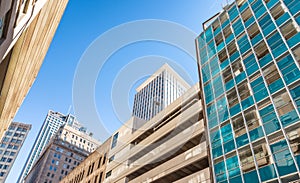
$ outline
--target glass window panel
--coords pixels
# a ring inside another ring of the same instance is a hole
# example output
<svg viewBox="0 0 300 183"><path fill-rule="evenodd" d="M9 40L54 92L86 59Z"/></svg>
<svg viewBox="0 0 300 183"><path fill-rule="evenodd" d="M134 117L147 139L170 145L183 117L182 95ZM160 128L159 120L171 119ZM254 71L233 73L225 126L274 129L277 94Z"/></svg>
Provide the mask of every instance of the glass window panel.
<svg viewBox="0 0 300 183"><path fill-rule="evenodd" d="M242 54L244 54L248 51L250 50L250 44L248 40L247 35L245 35L243 36L237 40L237 42L239 46L239 48Z"/></svg>
<svg viewBox="0 0 300 183"><path fill-rule="evenodd" d="M208 45L207 49L209 58L212 58L216 53L216 49L213 41L211 41Z"/></svg>
<svg viewBox="0 0 300 183"><path fill-rule="evenodd" d="M251 141L254 141L264 136L261 125L260 127L257 128L249 132L250 137Z"/></svg>
<svg viewBox="0 0 300 183"><path fill-rule="evenodd" d="M203 66L202 69L203 83L205 83L211 79L210 73L211 73L209 68L209 64L207 64Z"/></svg>
<svg viewBox="0 0 300 183"><path fill-rule="evenodd" d="M258 0L250 6L252 7L254 13L256 16L256 18L258 18L263 14L267 11L266 10L262 2L262 0Z"/></svg>
<svg viewBox="0 0 300 183"><path fill-rule="evenodd" d="M236 37L241 34L244 30L244 27L243 27L241 19L239 19L234 23L233 23L232 27L234 31Z"/></svg>
<svg viewBox="0 0 300 183"><path fill-rule="evenodd" d="M238 183L242 182L242 179L240 175L240 171L239 168L237 169L228 173L230 174L228 175L233 176L234 174L235 177L234 178L230 178L229 181L231 183ZM238 175L240 176L235 176Z"/></svg>
<svg viewBox="0 0 300 183"><path fill-rule="evenodd" d="M260 58L259 63L261 67L263 67L269 63L273 60L271 55L269 54L271 53L267 53L266 55Z"/></svg>
<svg viewBox="0 0 300 183"><path fill-rule="evenodd" d="M245 174L243 174L245 182L246 183L259 183L258 175L257 174L256 170L254 170Z"/></svg>
<svg viewBox="0 0 300 183"><path fill-rule="evenodd" d="M276 20L277 27L278 26L280 26L288 20L290 19L290 16L287 12L285 13L280 17Z"/></svg>
<svg viewBox="0 0 300 183"><path fill-rule="evenodd" d="M277 32L275 33L268 38L267 37L267 41L275 58L282 54L283 53L287 50L287 48L284 43L279 33Z"/></svg>
<svg viewBox="0 0 300 183"><path fill-rule="evenodd" d="M296 104L299 112L300 112L300 86L298 86L290 90L292 97Z"/></svg>
<svg viewBox="0 0 300 183"><path fill-rule="evenodd" d="M270 16L271 15L266 14L268 15L263 16L258 22L261 27L262 30L265 36L266 36L276 29L276 28Z"/></svg>
<svg viewBox="0 0 300 183"><path fill-rule="evenodd" d="M212 31L212 27L210 27L212 26L208 27L205 31L206 42L209 42L213 37Z"/></svg>
<svg viewBox="0 0 300 183"><path fill-rule="evenodd" d="M287 39L287 44L291 47L292 47L299 43L300 37L300 32L297 33L297 34L292 37L288 40Z"/></svg>
<svg viewBox="0 0 300 183"><path fill-rule="evenodd" d="M220 146L216 148L212 148L213 159L214 158L216 158L222 155L223 154L222 151L222 146Z"/></svg>
<svg viewBox="0 0 300 183"><path fill-rule="evenodd" d="M229 16L229 17L231 20L232 21L238 16L238 12L236 7L234 4L229 10L228 12Z"/></svg>
<svg viewBox="0 0 300 183"><path fill-rule="evenodd" d="M243 134L245 135L242 135L236 138L236 142L238 147L241 147L249 143L248 137L247 134Z"/></svg>
<svg viewBox="0 0 300 183"><path fill-rule="evenodd" d="M280 176L281 176L294 172L296 172L296 168L291 155L290 151L288 149L287 144L288 143L284 140L270 146L278 169Z"/></svg>
<svg viewBox="0 0 300 183"><path fill-rule="evenodd" d="M268 134L269 134L276 131L280 129L280 125L277 118L273 107L272 104L260 110L259 111L262 121L264 125L265 132Z"/></svg>
<svg viewBox="0 0 300 183"><path fill-rule="evenodd" d="M230 152L235 149L235 144L233 140L231 141L230 141L226 143L224 143L224 152L226 153Z"/></svg>
<svg viewBox="0 0 300 183"><path fill-rule="evenodd" d="M220 70L218 62L218 58L216 57L214 57L210 62L210 66L212 77L213 77L220 72Z"/></svg>
<svg viewBox="0 0 300 183"><path fill-rule="evenodd" d="M260 176L262 181L266 181L274 178L278 176L277 175L275 171L274 165L272 164L267 166L266 166L259 169Z"/></svg>
<svg viewBox="0 0 300 183"><path fill-rule="evenodd" d="M228 119L228 110L225 97L222 97L221 99L217 101L217 108L218 116L220 123Z"/></svg>

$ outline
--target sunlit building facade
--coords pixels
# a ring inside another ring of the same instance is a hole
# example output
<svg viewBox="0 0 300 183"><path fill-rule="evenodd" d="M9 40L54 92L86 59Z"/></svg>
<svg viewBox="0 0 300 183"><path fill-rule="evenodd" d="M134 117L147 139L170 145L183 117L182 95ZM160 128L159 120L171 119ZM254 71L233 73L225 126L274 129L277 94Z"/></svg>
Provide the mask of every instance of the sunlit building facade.
<svg viewBox="0 0 300 183"><path fill-rule="evenodd" d="M300 157L300 114L300 72L299 68L300 58L300 1L296 0L237 0L227 6L219 13L203 24L204 31L199 35L196 42L198 54L200 81L203 92L203 101L210 147L210 158L215 182L287 182L299 179Z"/></svg>
<svg viewBox="0 0 300 183"><path fill-rule="evenodd" d="M136 89L137 93L135 95L133 109L133 113L132 115L137 117L146 121L150 120L152 118L184 93L188 89L191 87L184 79L167 64L165 64L152 75L143 83Z"/></svg>
<svg viewBox="0 0 300 183"><path fill-rule="evenodd" d="M17 122L12 122L9 127L7 131L5 133L1 141L0 146L0 182L5 182L6 179L14 163L23 144L31 128L31 125Z"/></svg>

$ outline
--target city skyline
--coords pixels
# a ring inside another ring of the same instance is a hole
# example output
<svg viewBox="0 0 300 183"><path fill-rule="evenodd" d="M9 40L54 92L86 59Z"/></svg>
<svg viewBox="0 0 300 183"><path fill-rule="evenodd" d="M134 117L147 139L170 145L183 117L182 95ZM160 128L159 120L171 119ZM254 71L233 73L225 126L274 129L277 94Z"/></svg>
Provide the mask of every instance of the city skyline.
<svg viewBox="0 0 300 183"><path fill-rule="evenodd" d="M50 109L57 111L67 112L72 102L71 95L72 81L76 65L82 53L95 38L111 28L120 24L135 20L146 19L162 19L172 21L184 25L198 34L202 28L199 25L209 17L211 12L218 12L226 2L218 1L206 1L200 2L196 1L183 5L179 2L172 1L166 2L154 1L141 3L136 1L126 5L122 2L91 2L87 3L70 1L53 41L37 79L16 116L15 120L29 121L33 123L33 127L24 146L31 147L40 127L44 117L44 113ZM130 46L125 49L119 51L119 55L112 57L113 62L106 65L111 68L113 73L117 73L122 67L132 59L145 55L154 54L163 55L170 58L181 67L191 73L193 81L191 85L195 84L198 80L196 64L185 54L172 47L157 43L144 42L143 44L139 43ZM101 114L105 119L102 121L110 121L110 124L106 124L109 132L111 133L121 125L117 118L107 116L114 116L113 110L101 109ZM112 108L111 102L107 96L100 89L100 87L95 87L98 92L97 99L97 106L101 106L100 101L106 104ZM16 162L21 164L25 163L21 156L27 157L30 148L23 148ZM110 73L105 81L101 81L108 90L108 92L111 87L109 83L113 83L114 76ZM7 180L13 181L18 175L20 170L14 166ZM75 30L73 28L74 17L84 24ZM131 101L128 102L132 105L135 86L143 82L143 79L134 85L132 91L130 91ZM120 16L113 14L116 8L124 13ZM87 15L93 18L89 21L82 19ZM102 19L108 15L114 20L112 21ZM113 66L116 60L124 60L118 65ZM74 44L74 37L77 37L76 41L82 44ZM151 70L155 71L160 66L154 66ZM200 11L195 7L206 7ZM105 70L100 76L108 73ZM136 55L136 49L141 50ZM154 13L151 9L156 9L156 13ZM178 66L170 64L173 67L178 68ZM29 109L35 109L34 112ZM132 115L128 112L128 116Z"/></svg>

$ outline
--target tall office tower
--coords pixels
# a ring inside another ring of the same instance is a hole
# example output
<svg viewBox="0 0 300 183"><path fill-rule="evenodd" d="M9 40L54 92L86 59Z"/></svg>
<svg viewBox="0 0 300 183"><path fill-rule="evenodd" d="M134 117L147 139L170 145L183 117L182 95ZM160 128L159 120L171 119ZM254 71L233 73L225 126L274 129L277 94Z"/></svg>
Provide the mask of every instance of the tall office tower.
<svg viewBox="0 0 300 183"><path fill-rule="evenodd" d="M56 30L67 4L68 0L1 0L0 4L0 74L0 138L1 138L11 122L33 83L38 73Z"/></svg>
<svg viewBox="0 0 300 183"><path fill-rule="evenodd" d="M300 73L299 69L300 57L300 0L238 0L226 6L224 10L203 24L203 31L196 41L198 53L200 78L203 91L203 95L208 134L211 151L211 163L215 182L287 182L299 179L300 157L300 121L299 117L300 107Z"/></svg>
<svg viewBox="0 0 300 183"><path fill-rule="evenodd" d="M47 145L52 137L56 134L58 130L62 125L67 124L76 128L81 128L79 123L74 116L70 115L64 115L58 112L55 112L50 110L47 115L42 126L36 139L29 155L27 159L26 163L23 168L20 176L18 182L21 182L29 172L36 161L39 157L41 153Z"/></svg>
<svg viewBox="0 0 300 183"><path fill-rule="evenodd" d="M45 182L58 182L77 166L92 152L101 144L97 140L91 137L91 135L86 132L81 130L83 128L77 128L79 124L75 125L75 126L67 124L61 127L56 134L45 148L36 162L28 174L25 178L25 183L40 182L44 183Z"/></svg>
<svg viewBox="0 0 300 183"><path fill-rule="evenodd" d="M137 93L135 94L133 110L133 114L132 115L144 120L147 121L154 117L158 113L179 97L188 89L190 88L190 85L177 74L168 64L165 64L159 69L142 84L136 89Z"/></svg>
<svg viewBox="0 0 300 183"><path fill-rule="evenodd" d="M22 146L31 128L31 125L17 122L12 122L9 127L2 139L0 145L0 182L5 182L6 179Z"/></svg>

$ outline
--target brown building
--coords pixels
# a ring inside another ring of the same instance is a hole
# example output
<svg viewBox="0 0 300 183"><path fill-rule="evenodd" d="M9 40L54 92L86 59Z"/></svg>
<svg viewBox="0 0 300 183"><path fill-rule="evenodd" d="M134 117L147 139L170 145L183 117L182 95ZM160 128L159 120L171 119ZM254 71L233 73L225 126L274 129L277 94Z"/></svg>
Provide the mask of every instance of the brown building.
<svg viewBox="0 0 300 183"><path fill-rule="evenodd" d="M11 122L37 76L39 70L49 47L56 30L67 4L68 0L1 0L0 3L0 136L1 138Z"/></svg>
<svg viewBox="0 0 300 183"><path fill-rule="evenodd" d="M55 138L44 151L29 173L25 179L24 183L54 183L58 182L65 176L81 162L87 157L89 153L82 149L80 149L69 143L65 142L61 139Z"/></svg>
<svg viewBox="0 0 300 183"><path fill-rule="evenodd" d="M79 122L78 123L68 124L63 125L65 126L60 127L58 131L55 135L51 140L48 146L44 149L39 158L25 178L25 183L35 183L39 182L44 183L54 183L58 182L82 162L87 156L93 152L92 148L97 148L100 144L100 142L93 138Z"/></svg>
<svg viewBox="0 0 300 183"><path fill-rule="evenodd" d="M98 183L103 182L106 170L106 165L108 161L108 156L107 156L111 147L111 138L107 140L98 148L91 154L78 166L61 181L63 183L77 183L81 182L92 183Z"/></svg>

